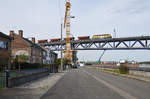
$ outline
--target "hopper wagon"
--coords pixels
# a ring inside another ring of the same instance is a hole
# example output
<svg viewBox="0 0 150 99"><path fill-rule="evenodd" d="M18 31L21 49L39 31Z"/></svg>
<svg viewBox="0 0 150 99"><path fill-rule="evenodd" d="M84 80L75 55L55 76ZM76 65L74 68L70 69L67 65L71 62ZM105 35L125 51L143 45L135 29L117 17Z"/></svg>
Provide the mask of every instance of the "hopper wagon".
<svg viewBox="0 0 150 99"><path fill-rule="evenodd" d="M78 40L90 40L90 36L80 36L82 37L78 37Z"/></svg>

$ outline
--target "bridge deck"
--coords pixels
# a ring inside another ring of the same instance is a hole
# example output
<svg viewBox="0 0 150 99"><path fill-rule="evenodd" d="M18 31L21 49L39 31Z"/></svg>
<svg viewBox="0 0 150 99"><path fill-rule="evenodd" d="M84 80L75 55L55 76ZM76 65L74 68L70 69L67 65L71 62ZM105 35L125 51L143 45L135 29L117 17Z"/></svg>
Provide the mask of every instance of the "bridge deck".
<svg viewBox="0 0 150 99"><path fill-rule="evenodd" d="M141 36L139 37L132 37L116 38L112 38L102 39L98 39L82 40L77 40L71 41L71 43L72 49L77 50L135 50L135 49L137 50L150 49L150 36ZM49 48L52 50L57 51L61 50L60 48L61 46L61 42L52 42L54 43L49 42L47 43L41 43L38 45L43 46ZM62 41L63 50L64 49L65 49L66 42L64 41Z"/></svg>

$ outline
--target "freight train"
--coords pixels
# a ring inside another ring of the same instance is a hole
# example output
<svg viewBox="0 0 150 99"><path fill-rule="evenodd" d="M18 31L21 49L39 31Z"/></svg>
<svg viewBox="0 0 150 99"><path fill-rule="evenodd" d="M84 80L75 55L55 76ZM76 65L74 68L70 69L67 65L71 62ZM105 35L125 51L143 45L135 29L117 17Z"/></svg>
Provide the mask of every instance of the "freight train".
<svg viewBox="0 0 150 99"><path fill-rule="evenodd" d="M105 39L112 38L111 34L102 34L98 35L93 35L91 39L90 36L82 36L78 37L78 40L82 41L86 40L95 39ZM50 39L51 44L52 43L56 42L60 42L62 40L59 38L53 38L55 39ZM45 40L38 40L38 43L46 43L49 41ZM71 41L75 40L75 37L70 37L70 41ZM66 39L67 38L62 39L65 41Z"/></svg>

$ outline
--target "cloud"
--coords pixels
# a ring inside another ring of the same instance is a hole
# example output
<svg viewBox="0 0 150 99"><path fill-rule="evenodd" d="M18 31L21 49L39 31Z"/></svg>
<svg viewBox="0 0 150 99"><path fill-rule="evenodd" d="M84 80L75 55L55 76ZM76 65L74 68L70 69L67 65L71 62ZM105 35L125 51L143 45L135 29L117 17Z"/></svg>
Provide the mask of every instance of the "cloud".
<svg viewBox="0 0 150 99"><path fill-rule="evenodd" d="M149 8L150 1L148 0L110 0L108 1L103 3L101 2L95 6L89 6L88 10L84 11L79 11L79 12L75 14L78 15L75 20L77 20L77 22L76 23L72 23L73 25L73 30L71 31L74 31L75 35L79 36L82 35L89 35L91 36L95 34L99 34L108 33L113 35L113 29L116 28L117 33L117 37L125 37L134 36L149 35L150 29L149 27L150 23L149 16L150 18L150 11L149 13L150 7ZM112 60L127 59L127 58L140 61L149 60L149 58L143 56L147 55L148 51L107 51L104 57L103 56L103 60ZM79 51L79 56L78 56L80 60L83 60L83 56L88 58L85 59L87 60L98 60L99 56L101 55L101 51ZM129 56L128 53L131 53ZM89 53L88 55L86 54Z"/></svg>
<svg viewBox="0 0 150 99"><path fill-rule="evenodd" d="M150 30L148 27L150 24L149 25L150 20L149 19L150 15L149 11L150 7L148 6L149 2L148 0L112 0L112 1L96 4L100 6L91 6L89 11L87 12L82 12L77 13L78 17L74 20L77 20L77 23L73 23L73 32L74 30L76 35L76 31L78 31L77 35L91 35L97 34L108 33L113 34L113 29L116 28L117 30L117 36L120 37L134 36L138 36L142 35L143 32L148 33ZM74 25L75 24L77 25Z"/></svg>
<svg viewBox="0 0 150 99"><path fill-rule="evenodd" d="M91 36L97 34L108 33L113 35L113 29L116 28L117 33L117 37L138 36L139 36L144 33L147 33L143 35L148 35L150 30L149 25L150 27L150 14L149 9L150 11L149 3L150 5L150 0L72 0L72 5L71 14L75 16L76 18L71 20L71 33L75 36L82 36L89 35ZM1 22L0 27L0 31L4 31L2 32L9 34L8 31L12 29L17 31L19 29L23 29L25 37L29 37L34 36L38 39L49 39L53 38L60 37L60 17L59 10L63 12L61 12L61 17L64 17L65 8L65 4L64 0L1 0L0 1L1 10L0 8L1 15L0 22ZM86 56L85 60L95 60L99 58L100 54L101 51L82 51L81 54L79 50L80 56L79 54L79 59L83 59L83 56ZM113 51L113 54L110 50L110 54L109 51L104 58L106 60L114 59L118 59L123 56L126 57L130 51L127 51L125 55L118 51ZM142 57L138 59L140 60L149 59L150 56L145 52L140 54L136 52L134 56L141 55ZM116 53L119 53L117 57L115 58L114 57ZM61 7L59 9L59 4L58 6L59 1L60 1L60 5ZM147 58L146 58L142 56L147 55ZM64 31L64 36L65 34L65 29ZM88 55L86 53L90 52Z"/></svg>
<svg viewBox="0 0 150 99"><path fill-rule="evenodd" d="M119 14L124 14L122 13L131 14L136 14L145 12L145 11L150 8L148 7L149 1L147 0L143 0L145 1L141 0L113 0L112 5L111 3L109 10L108 8L108 12Z"/></svg>

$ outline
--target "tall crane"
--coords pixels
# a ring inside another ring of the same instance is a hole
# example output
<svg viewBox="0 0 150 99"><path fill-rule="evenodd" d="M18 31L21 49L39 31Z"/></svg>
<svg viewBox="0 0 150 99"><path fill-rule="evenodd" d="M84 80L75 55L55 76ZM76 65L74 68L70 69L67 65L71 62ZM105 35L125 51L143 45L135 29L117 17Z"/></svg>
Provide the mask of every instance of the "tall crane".
<svg viewBox="0 0 150 99"><path fill-rule="evenodd" d="M71 17L70 13L71 5L70 0L67 0L66 3L66 8L64 22L64 28L66 28L66 50L64 51L65 55L65 58L68 60L72 61L72 53L70 39L70 21Z"/></svg>

